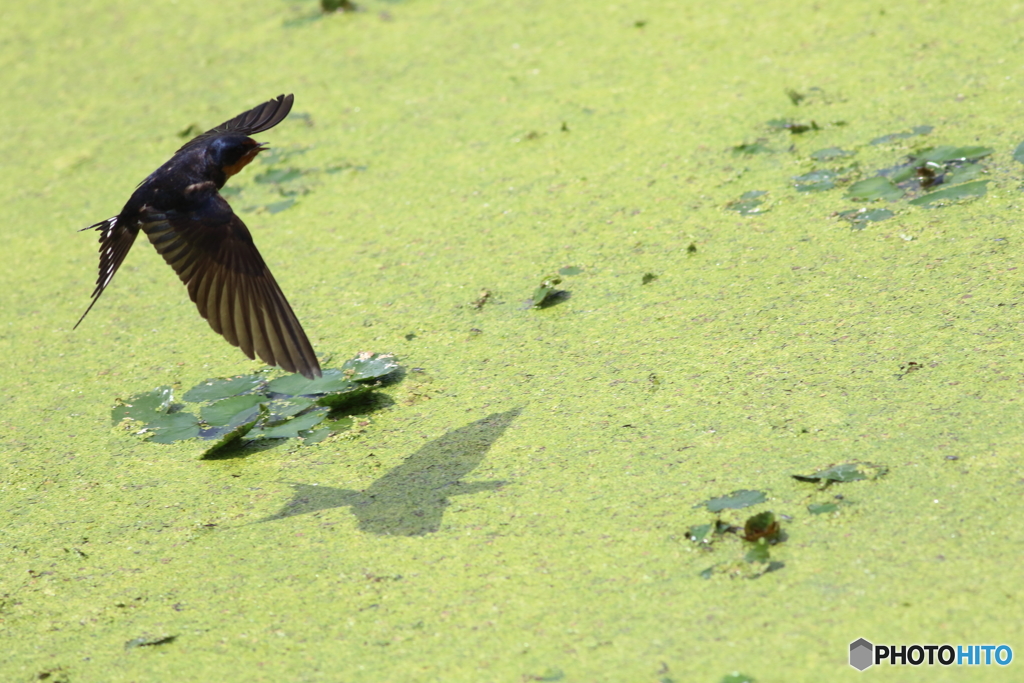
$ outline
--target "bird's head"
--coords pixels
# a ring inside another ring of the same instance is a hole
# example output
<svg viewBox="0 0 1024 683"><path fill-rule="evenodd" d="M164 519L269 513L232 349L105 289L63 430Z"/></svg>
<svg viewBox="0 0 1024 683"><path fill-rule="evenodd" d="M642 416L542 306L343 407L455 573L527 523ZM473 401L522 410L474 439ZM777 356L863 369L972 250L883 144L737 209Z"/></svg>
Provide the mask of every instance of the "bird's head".
<svg viewBox="0 0 1024 683"><path fill-rule="evenodd" d="M255 158L258 153L264 149L264 144L243 135L224 135L213 140L208 146L207 153L215 168L219 169L223 172L226 179L237 173Z"/></svg>

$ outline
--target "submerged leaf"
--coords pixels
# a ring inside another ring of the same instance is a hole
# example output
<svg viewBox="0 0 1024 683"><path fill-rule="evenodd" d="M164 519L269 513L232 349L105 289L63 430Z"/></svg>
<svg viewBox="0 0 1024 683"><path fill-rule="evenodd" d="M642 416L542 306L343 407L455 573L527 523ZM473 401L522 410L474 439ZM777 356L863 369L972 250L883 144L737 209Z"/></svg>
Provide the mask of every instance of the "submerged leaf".
<svg viewBox="0 0 1024 683"><path fill-rule="evenodd" d="M887 466L864 462L851 462L829 467L810 475L792 475L794 479L805 482L838 483L843 483L870 479L872 480L885 475L888 471Z"/></svg>
<svg viewBox="0 0 1024 683"><path fill-rule="evenodd" d="M728 210L736 211L742 215L752 215L764 213L768 210L761 206L764 201L762 197L767 194L767 191L752 190L745 193L737 200L728 203L725 208Z"/></svg>
<svg viewBox="0 0 1024 683"><path fill-rule="evenodd" d="M711 499L702 504L711 512L719 512L726 509L740 509L761 503L766 500L766 495L764 492L755 490L739 490L725 496Z"/></svg>

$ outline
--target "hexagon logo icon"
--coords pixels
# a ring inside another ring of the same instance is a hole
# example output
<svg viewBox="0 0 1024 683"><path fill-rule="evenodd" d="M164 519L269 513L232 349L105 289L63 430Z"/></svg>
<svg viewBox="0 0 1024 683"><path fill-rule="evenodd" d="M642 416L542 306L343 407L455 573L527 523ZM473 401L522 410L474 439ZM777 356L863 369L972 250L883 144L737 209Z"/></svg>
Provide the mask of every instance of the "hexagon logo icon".
<svg viewBox="0 0 1024 683"><path fill-rule="evenodd" d="M858 670L863 671L873 665L873 644L862 637L850 643L849 660L849 664Z"/></svg>

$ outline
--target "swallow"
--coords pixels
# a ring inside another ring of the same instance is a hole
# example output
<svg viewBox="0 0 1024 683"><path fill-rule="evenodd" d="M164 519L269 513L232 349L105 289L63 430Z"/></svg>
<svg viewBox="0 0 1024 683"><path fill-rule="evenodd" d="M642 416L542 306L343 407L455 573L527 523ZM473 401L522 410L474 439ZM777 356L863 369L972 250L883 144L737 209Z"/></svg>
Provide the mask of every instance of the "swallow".
<svg viewBox="0 0 1024 683"><path fill-rule="evenodd" d="M193 138L139 185L118 215L81 229L99 231L99 273L91 302L74 328L84 320L124 260L141 229L158 252L176 272L202 316L214 330L252 359L257 355L263 361L311 379L322 376L318 359L301 325L257 249L248 229L219 192L227 180L248 165L266 147L249 136L268 130L284 120L292 108L293 94L271 99Z"/></svg>

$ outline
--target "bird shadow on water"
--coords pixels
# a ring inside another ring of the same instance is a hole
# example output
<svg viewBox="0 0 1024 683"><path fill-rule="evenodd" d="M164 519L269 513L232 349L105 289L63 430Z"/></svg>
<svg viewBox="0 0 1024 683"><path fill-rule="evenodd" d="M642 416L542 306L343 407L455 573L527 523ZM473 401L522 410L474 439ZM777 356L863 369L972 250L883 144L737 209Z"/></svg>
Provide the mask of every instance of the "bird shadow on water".
<svg viewBox="0 0 1024 683"><path fill-rule="evenodd" d="M495 413L450 432L426 444L363 491L357 491L326 486L290 483L294 496L279 512L255 522L260 523L341 507L351 507L362 531L380 535L418 536L436 532L440 527L445 509L451 505L450 497L499 489L505 482L499 481L464 482L461 480L480 464L492 445L520 413L521 407L501 413Z"/></svg>

